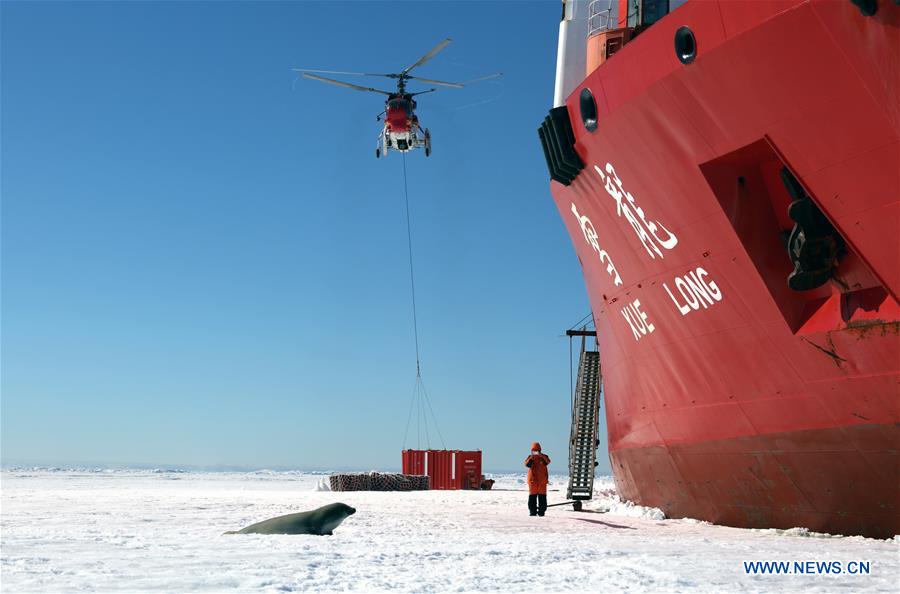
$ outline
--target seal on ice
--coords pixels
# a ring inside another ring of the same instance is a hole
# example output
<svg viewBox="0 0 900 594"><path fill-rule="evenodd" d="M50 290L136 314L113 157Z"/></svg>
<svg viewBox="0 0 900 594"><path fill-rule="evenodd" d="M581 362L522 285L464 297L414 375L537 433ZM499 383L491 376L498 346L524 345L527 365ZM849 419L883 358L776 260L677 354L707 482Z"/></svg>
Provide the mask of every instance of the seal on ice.
<svg viewBox="0 0 900 594"><path fill-rule="evenodd" d="M343 503L333 503L311 511L289 514L269 519L246 527L238 531L230 531L223 534L301 534L332 535L334 530L349 516L356 513L356 509Z"/></svg>

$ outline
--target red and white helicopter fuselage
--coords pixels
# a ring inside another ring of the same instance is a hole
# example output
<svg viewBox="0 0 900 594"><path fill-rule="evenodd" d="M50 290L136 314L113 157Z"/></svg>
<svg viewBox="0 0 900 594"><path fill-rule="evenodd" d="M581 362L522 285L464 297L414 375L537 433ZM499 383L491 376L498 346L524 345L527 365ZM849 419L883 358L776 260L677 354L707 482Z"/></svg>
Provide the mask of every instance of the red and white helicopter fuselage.
<svg viewBox="0 0 900 594"><path fill-rule="evenodd" d="M430 132L420 126L418 118L415 113L416 103L410 94L398 94L389 97L385 105L385 110L379 117L384 119L384 125L376 146L376 157L387 154L389 150L407 152L416 148L424 147L426 157L431 155L431 143Z"/></svg>

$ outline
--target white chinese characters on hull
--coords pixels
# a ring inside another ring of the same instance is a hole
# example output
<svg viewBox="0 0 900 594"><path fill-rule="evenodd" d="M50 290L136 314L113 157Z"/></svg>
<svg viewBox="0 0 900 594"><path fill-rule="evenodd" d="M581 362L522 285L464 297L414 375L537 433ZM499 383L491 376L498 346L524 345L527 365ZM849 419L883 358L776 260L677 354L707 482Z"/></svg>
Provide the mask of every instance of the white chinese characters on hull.
<svg viewBox="0 0 900 594"><path fill-rule="evenodd" d="M616 202L617 214L628 221L650 257L654 259L658 256L664 258L663 253L660 248L667 250L673 249L678 243L678 238L661 223L653 220L648 221L642 208L637 205L632 194L624 190L621 179L617 175L613 166L608 162L603 170L595 165L594 167L599 176L605 181L605 188L607 192Z"/></svg>
<svg viewBox="0 0 900 594"><path fill-rule="evenodd" d="M598 241L598 235L594 226L588 217L580 215L575 204L571 203L571 211L579 222L582 231L585 239L591 246L593 250L597 253L601 261L606 264L606 272L613 278L614 286L622 286L623 282L612 261L607 251L601 248Z"/></svg>

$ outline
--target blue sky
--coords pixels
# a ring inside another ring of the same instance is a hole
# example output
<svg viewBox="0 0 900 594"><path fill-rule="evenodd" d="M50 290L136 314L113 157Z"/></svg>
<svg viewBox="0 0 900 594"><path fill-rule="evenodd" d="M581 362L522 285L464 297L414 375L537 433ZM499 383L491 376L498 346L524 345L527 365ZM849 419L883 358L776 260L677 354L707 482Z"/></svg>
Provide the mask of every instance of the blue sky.
<svg viewBox="0 0 900 594"><path fill-rule="evenodd" d="M381 97L295 78L290 67L397 72L448 35L455 42L419 72L423 76L455 81L503 70L503 79L421 97L418 115L434 136L434 155L407 155L423 373L447 447L484 449L486 470L518 468L532 440L541 440L562 472L566 464L569 415L568 343L559 334L589 310L578 263L552 201L536 128L551 105L560 4L549 1L506 3L242 3L236 2L2 3L2 458L6 462L397 469L415 373L400 156L374 159Z"/></svg>

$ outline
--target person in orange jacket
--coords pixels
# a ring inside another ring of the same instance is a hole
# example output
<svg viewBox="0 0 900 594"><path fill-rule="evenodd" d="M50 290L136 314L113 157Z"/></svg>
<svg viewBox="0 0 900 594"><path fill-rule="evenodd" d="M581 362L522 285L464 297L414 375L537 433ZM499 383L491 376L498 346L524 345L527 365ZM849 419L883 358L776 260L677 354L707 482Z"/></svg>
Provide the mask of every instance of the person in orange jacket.
<svg viewBox="0 0 900 594"><path fill-rule="evenodd" d="M541 446L539 442L534 442L531 447L531 454L525 459L525 466L529 468L527 478L529 489L528 507L531 516L544 516L547 506L547 498L548 472L547 467L551 461L548 455L541 453Z"/></svg>

